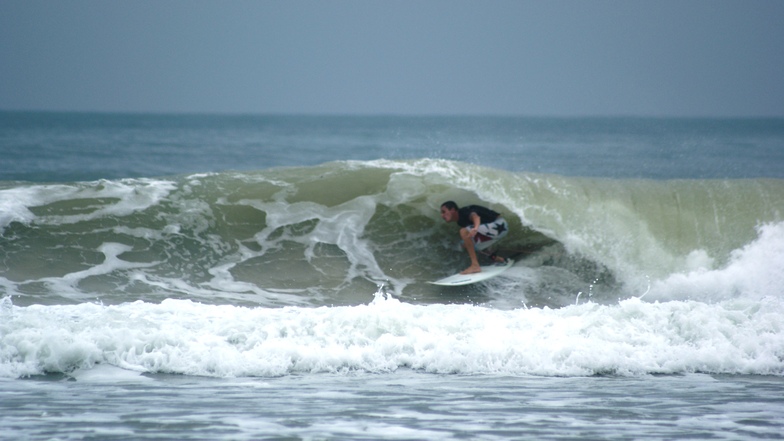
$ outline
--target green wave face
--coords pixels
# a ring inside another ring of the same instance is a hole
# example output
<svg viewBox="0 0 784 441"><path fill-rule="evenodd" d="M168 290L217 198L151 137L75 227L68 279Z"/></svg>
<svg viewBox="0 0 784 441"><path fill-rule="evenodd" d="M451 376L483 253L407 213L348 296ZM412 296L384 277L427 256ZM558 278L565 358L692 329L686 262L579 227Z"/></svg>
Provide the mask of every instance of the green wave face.
<svg viewBox="0 0 784 441"><path fill-rule="evenodd" d="M784 181L772 179L655 181L575 178L512 172L444 160L336 162L313 167L268 169L263 171L178 176L161 179L136 179L44 185L6 183L0 191L3 258L0 262L0 292L20 297L14 304L77 302L96 299L107 303L180 298L209 303L243 303L269 306L366 304L380 290L412 303L486 302L510 308L525 304L557 306L573 303L582 295L603 303L655 291L651 294L666 299L674 277L729 269L748 248L776 243L775 234L761 234L767 225L780 225L784 203ZM437 210L445 200L489 206L505 215L512 229L499 251L516 256L521 263L493 283L446 291L424 283L463 269L469 260L458 246L457 226L442 221Z"/></svg>

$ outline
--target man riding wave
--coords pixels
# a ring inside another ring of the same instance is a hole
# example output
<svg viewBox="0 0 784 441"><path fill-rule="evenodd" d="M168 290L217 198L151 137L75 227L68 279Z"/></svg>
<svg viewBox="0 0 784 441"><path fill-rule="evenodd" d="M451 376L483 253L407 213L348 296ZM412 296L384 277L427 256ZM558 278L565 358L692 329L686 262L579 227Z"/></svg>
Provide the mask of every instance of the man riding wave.
<svg viewBox="0 0 784 441"><path fill-rule="evenodd" d="M505 219L498 213L488 208L477 205L471 205L461 208L454 201L447 201L440 206L441 217L447 222L455 222L461 227L459 235L463 241L462 245L467 251L471 260L471 265L460 273L469 274L481 272L481 268L478 261L476 251L486 250L495 244L508 233L508 225ZM505 258L492 254L488 254L492 260L499 263L505 262Z"/></svg>

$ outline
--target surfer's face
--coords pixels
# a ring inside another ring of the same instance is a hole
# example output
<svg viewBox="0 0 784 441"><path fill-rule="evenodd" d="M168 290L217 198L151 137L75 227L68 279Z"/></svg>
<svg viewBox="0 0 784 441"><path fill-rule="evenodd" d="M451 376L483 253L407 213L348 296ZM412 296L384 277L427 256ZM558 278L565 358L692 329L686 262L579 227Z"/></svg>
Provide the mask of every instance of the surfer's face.
<svg viewBox="0 0 784 441"><path fill-rule="evenodd" d="M447 207L443 206L441 208L440 206L441 217L447 222L452 222L457 220L457 210L447 208Z"/></svg>

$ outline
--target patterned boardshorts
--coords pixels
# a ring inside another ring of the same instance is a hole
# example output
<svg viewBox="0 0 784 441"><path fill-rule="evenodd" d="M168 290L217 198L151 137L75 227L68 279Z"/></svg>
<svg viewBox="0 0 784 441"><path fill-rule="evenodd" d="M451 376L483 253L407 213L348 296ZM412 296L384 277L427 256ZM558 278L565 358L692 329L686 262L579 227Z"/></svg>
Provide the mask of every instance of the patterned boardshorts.
<svg viewBox="0 0 784 441"><path fill-rule="evenodd" d="M496 220L490 223L480 224L477 229L477 233L473 238L475 250L483 250L492 246L505 236L508 232L508 224L500 215ZM469 231L473 229L473 226L467 226Z"/></svg>

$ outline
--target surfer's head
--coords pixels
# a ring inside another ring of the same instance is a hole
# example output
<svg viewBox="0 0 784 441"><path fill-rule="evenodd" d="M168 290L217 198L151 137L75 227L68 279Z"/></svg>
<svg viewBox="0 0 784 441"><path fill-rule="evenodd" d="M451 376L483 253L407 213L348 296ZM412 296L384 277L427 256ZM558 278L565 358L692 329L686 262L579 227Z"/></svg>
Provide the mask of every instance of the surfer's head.
<svg viewBox="0 0 784 441"><path fill-rule="evenodd" d="M456 203L452 201L447 201L442 204L440 208L441 217L447 222L456 222L458 219L458 207Z"/></svg>

